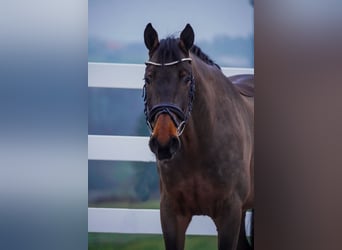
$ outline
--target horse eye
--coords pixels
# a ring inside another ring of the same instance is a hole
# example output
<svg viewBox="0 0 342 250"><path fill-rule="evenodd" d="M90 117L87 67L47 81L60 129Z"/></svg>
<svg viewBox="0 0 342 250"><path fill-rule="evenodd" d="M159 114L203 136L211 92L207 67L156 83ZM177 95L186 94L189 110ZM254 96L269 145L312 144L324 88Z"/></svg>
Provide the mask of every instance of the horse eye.
<svg viewBox="0 0 342 250"><path fill-rule="evenodd" d="M151 79L148 77L144 77L143 80L144 80L146 84L150 84L151 83Z"/></svg>
<svg viewBox="0 0 342 250"><path fill-rule="evenodd" d="M192 78L191 79L191 75L189 75L189 73L185 71L181 71L179 74L179 79L186 84L190 83Z"/></svg>
<svg viewBox="0 0 342 250"><path fill-rule="evenodd" d="M190 83L192 78L190 77L192 76L187 76L184 78L184 82L187 84Z"/></svg>

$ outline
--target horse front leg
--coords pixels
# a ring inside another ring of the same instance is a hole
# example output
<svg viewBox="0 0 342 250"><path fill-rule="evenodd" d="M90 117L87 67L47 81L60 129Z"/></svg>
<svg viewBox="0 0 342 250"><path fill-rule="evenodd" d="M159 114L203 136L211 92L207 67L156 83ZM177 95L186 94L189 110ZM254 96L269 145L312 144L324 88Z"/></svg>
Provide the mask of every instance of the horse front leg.
<svg viewBox="0 0 342 250"><path fill-rule="evenodd" d="M235 203L231 203L223 208L220 215L214 219L217 228L218 234L218 250L236 250L237 248L240 230L241 219L242 215L242 211L241 206L239 202Z"/></svg>
<svg viewBox="0 0 342 250"><path fill-rule="evenodd" d="M174 207L168 199L164 198L165 199L161 199L160 208L161 223L163 234L164 241L166 250L184 250L185 237L185 233L188 226L191 220L191 216L189 214L188 216L176 213Z"/></svg>

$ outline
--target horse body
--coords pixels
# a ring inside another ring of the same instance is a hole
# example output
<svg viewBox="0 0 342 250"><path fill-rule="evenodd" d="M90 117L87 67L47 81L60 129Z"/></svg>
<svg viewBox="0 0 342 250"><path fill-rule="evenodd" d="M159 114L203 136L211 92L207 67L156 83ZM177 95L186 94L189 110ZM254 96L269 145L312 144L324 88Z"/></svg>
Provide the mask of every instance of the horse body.
<svg viewBox="0 0 342 250"><path fill-rule="evenodd" d="M151 144L151 149L157 154L157 167L160 178L160 186L161 202L160 207L162 227L166 249L184 249L185 233L193 215L207 215L211 217L216 225L218 232L219 249L248 249L248 242L241 236L244 232L243 220L245 211L253 206L253 194L254 130L253 126L254 114L254 99L240 94L238 90L216 65L209 65L195 54L189 52L188 56L191 58L191 72L195 82L196 90L192 110L183 133L178 137L172 116L169 111L160 112L155 120L151 138L158 141ZM160 157L163 148L170 150L167 158ZM171 97L165 97L174 102L179 99L175 94ZM185 38L183 30L181 40ZM179 106L185 105L181 101ZM152 52L149 57L153 58ZM174 138L178 140L179 146ZM170 69L164 69L165 72Z"/></svg>

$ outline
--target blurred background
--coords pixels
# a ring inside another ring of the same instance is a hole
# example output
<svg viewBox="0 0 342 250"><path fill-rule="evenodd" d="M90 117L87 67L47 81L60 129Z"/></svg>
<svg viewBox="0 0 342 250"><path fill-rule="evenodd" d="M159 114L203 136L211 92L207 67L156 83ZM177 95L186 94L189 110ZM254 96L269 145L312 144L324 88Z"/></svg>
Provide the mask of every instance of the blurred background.
<svg viewBox="0 0 342 250"><path fill-rule="evenodd" d="M131 0L123 1L99 1L89 0L88 5L88 62L127 63L142 64L148 59L143 37L144 29L147 23L151 22L158 33L160 39L170 35L178 36L187 23L191 24L195 32L195 43L218 64L222 67L254 67L254 43L253 2L249 0L201 1L158 1L154 0L144 1ZM155 163L88 160L88 207L141 208L159 208L159 183ZM141 90L100 88L88 87L88 135L110 135L149 136L143 112L143 101L141 97ZM89 233L89 249L144 249L143 245L148 242L146 249L158 249L162 248L162 236L141 236ZM216 249L216 237L208 237L194 236L192 241L196 249Z"/></svg>

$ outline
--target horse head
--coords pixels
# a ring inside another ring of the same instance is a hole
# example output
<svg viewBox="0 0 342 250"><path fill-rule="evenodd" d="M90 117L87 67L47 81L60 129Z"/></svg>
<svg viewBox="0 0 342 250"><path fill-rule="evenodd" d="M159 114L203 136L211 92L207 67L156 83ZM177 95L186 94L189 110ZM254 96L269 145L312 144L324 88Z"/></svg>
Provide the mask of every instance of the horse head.
<svg viewBox="0 0 342 250"><path fill-rule="evenodd" d="M184 130L191 112L194 95L194 79L192 74L191 59L189 55L189 51L193 44L194 40L194 33L192 28L188 23L181 33L180 38L176 38L170 37L159 41L157 32L150 23L146 27L144 33L144 38L145 44L149 52L149 60L145 63L146 66L144 78L145 82L144 89L145 113L147 123L151 131L149 146L151 150L156 156L158 160L170 160L179 150L181 146L180 137Z"/></svg>

